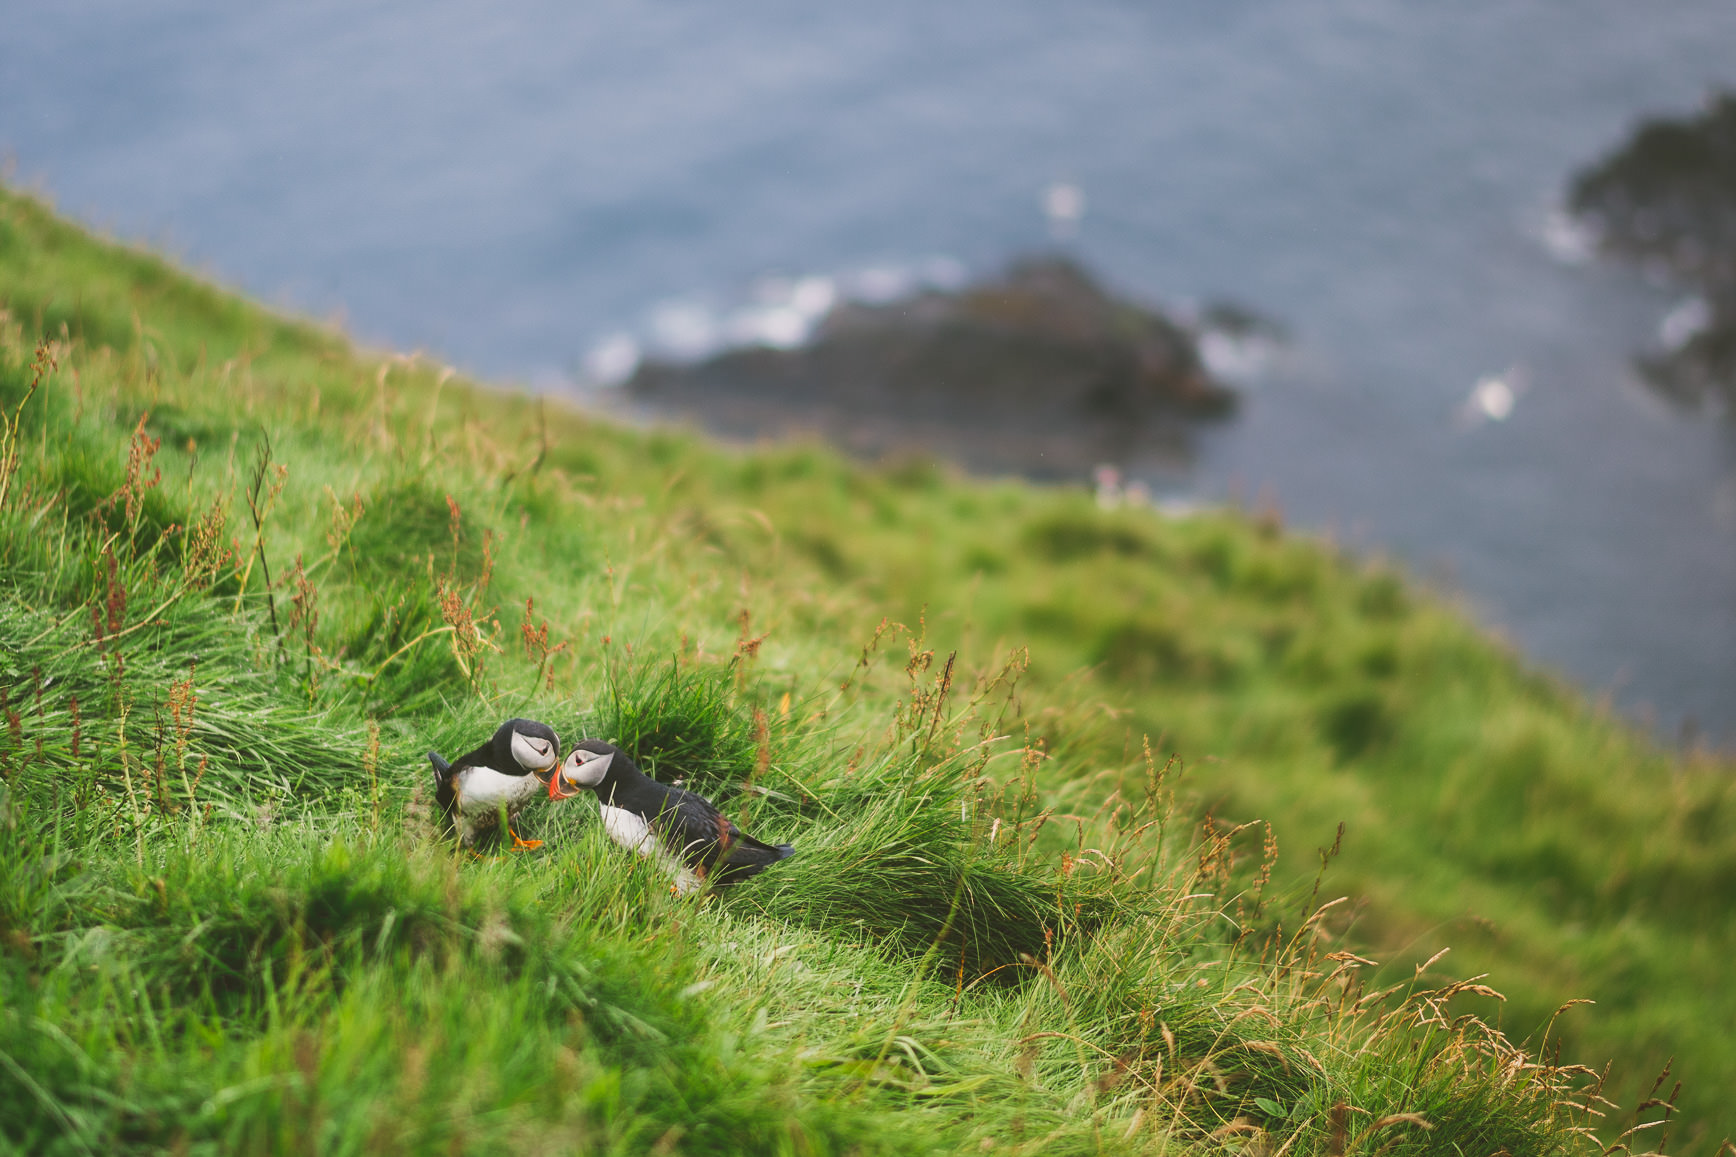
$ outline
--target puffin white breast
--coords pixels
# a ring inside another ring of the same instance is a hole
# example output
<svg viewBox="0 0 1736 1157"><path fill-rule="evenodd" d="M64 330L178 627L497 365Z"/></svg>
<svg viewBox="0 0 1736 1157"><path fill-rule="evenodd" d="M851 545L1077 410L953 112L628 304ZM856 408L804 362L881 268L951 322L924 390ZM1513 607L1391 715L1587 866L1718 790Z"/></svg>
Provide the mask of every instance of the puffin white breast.
<svg viewBox="0 0 1736 1157"><path fill-rule="evenodd" d="M455 780L461 811L465 813L491 812L504 805L510 808L529 799L537 793L542 784L532 775L505 775L486 767L473 767L462 770Z"/></svg>

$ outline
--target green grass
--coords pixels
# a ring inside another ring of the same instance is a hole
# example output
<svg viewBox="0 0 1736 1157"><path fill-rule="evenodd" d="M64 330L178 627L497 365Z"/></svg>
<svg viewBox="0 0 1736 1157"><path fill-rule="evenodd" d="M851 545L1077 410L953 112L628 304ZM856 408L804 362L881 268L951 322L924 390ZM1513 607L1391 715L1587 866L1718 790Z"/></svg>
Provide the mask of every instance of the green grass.
<svg viewBox="0 0 1736 1157"><path fill-rule="evenodd" d="M681 432L624 430L555 403L472 386L424 360L371 355L78 230L32 200L0 193L0 401L9 420L0 461L0 874L0 1142L18 1151L929 1152L1588 1153L1612 1142L1711 1153L1736 1124L1723 1092L1736 1082L1736 995L1725 982L1736 882L1731 767L1708 756L1675 757L1522 663L1391 570L1235 512L1166 521L1147 511L1098 511L1086 493L962 479L923 462L866 468L806 445L731 454ZM797 857L724 894L678 900L652 869L608 846L585 799L539 809L543 852L477 861L434 839L425 750L457 754L518 713L622 743L653 774L699 786L759 836L796 843ZM1672 1055L1680 1109L1635 1108ZM1570 1064L1614 1060L1602 1119L1582 1108L1597 1085Z"/></svg>

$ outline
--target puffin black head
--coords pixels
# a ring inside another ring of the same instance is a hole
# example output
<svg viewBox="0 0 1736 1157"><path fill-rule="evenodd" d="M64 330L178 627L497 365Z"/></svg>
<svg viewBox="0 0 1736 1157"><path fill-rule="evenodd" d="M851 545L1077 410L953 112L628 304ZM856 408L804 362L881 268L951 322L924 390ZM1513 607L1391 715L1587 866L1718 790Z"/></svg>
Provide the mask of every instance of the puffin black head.
<svg viewBox="0 0 1736 1157"><path fill-rule="evenodd" d="M501 771L511 773L514 768L550 779L560 760L560 743L554 730L546 724L528 719L509 719L498 728L491 742L493 764Z"/></svg>
<svg viewBox="0 0 1736 1157"><path fill-rule="evenodd" d="M560 767L560 772L550 784L551 798L564 798L576 793L578 789L587 788L597 791L616 780L624 773L638 770L629 756L616 745L597 739L582 739L576 743Z"/></svg>

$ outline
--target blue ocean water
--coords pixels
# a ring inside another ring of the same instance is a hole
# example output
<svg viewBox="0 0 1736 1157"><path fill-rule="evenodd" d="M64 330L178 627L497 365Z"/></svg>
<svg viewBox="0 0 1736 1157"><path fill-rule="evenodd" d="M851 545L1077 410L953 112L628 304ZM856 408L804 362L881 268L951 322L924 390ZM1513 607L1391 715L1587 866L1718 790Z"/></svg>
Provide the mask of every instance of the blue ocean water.
<svg viewBox="0 0 1736 1157"><path fill-rule="evenodd" d="M479 373L556 390L632 350L753 334L752 307L807 284L811 303L837 288L991 268L1019 252L1061 243L1128 292L1180 307L1226 296L1284 321L1294 342L1247 374L1248 406L1184 471L1149 469L1161 489L1202 501L1267 494L1296 523L1399 558L1449 587L1529 654L1673 732L1688 717L1717 737L1736 739L1736 437L1728 424L1668 411L1638 386L1629 364L1682 297L1629 271L1593 263L1553 212L1570 171L1612 146L1642 114L1691 110L1714 84L1736 84L1736 7L1721 0L1413 3L1391 0L1086 0L1065 6L1014 0L819 6L764 0L712 6L687 0L161 3L13 0L0 55L0 150L64 209L121 235L158 244L267 299L344 321L361 340L429 351ZM1071 188L1084 210L1060 243L1044 197Z"/></svg>

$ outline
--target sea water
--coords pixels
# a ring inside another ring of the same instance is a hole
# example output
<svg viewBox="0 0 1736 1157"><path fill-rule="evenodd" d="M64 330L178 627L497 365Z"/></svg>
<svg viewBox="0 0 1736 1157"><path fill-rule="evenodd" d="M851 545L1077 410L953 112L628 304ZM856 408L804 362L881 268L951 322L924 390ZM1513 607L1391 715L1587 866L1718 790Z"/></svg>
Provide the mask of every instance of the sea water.
<svg viewBox="0 0 1736 1157"><path fill-rule="evenodd" d="M955 282L1036 247L1065 247L1127 292L1182 310L1227 297L1280 320L1291 336L1283 347L1214 346L1214 361L1244 385L1248 404L1184 469L1122 463L1174 501L1274 501L1291 523L1394 556L1458 593L1532 656L1674 732L1687 718L1725 741L1736 737L1736 443L1730 424L1669 410L1639 385L1630 358L1681 329L1683 294L1595 260L1558 208L1571 171L1616 144L1641 115L1692 110L1711 86L1736 84L1736 7L1722 0L1422 3L1388 0L1180 0L1171 3L887 0L871 5L530 0L228 3L16 0L0 57L0 148L65 210L126 237L158 244L269 300L344 321L363 340L425 350L475 372L555 389L620 379L647 352L695 356L733 341L798 342L831 300Z"/></svg>

